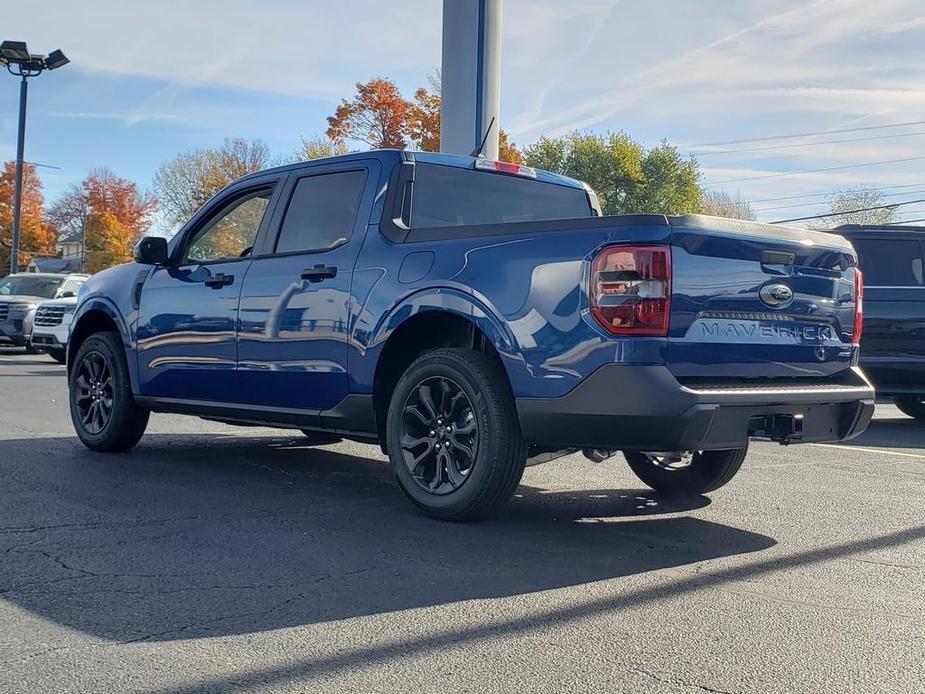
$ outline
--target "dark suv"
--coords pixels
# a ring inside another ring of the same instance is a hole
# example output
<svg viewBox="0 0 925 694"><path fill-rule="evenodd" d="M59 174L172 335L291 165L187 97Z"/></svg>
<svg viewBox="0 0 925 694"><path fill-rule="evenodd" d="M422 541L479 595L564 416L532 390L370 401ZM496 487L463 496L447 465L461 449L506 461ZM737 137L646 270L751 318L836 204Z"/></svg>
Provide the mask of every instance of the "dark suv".
<svg viewBox="0 0 925 694"><path fill-rule="evenodd" d="M925 420L925 269L925 227L846 225L835 230L851 241L859 255L859 264L864 276L864 317L860 359L864 371L874 384L878 395L892 397L900 410L916 419Z"/></svg>

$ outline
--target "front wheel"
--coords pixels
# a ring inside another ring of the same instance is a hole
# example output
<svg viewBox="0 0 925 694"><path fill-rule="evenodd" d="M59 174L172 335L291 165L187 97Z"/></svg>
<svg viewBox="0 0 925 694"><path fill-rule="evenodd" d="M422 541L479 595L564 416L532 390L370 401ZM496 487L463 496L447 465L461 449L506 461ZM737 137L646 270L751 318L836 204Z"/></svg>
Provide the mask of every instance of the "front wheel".
<svg viewBox="0 0 925 694"><path fill-rule="evenodd" d="M515 405L503 370L496 361L481 353L463 349L436 349L425 353L414 361L399 381L391 397L386 426L388 452L396 480L407 497L424 513L444 520L465 520L488 514L512 495L522 476L526 459L526 447L522 440Z"/></svg>
<svg viewBox="0 0 925 694"><path fill-rule="evenodd" d="M659 455L639 452L624 451L624 456L633 472L644 483L657 491L672 495L694 496L713 491L727 484L739 470L747 454L747 447L736 449L694 452L677 459Z"/></svg>
<svg viewBox="0 0 925 694"><path fill-rule="evenodd" d="M898 396L893 400L898 409L907 415L921 421L925 421L925 403L922 398L915 396Z"/></svg>
<svg viewBox="0 0 925 694"><path fill-rule="evenodd" d="M90 336L78 349L70 374L69 385L69 397L71 418L78 437L89 448L96 451L113 452L125 451L133 447L144 433L149 417L149 410L139 407L135 402L132 393L123 344L118 334L114 332L101 332Z"/></svg>

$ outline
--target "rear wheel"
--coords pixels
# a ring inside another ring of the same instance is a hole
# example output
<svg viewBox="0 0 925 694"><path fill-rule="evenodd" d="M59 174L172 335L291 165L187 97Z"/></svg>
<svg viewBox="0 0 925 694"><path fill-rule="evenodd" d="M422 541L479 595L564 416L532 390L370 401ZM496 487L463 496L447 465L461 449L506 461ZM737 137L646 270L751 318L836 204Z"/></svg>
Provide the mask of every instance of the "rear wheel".
<svg viewBox="0 0 925 694"><path fill-rule="evenodd" d="M922 398L915 396L898 396L893 400L898 409L909 416L921 421L925 421L925 402Z"/></svg>
<svg viewBox="0 0 925 694"><path fill-rule="evenodd" d="M465 520L488 514L512 495L522 476L526 459L526 447L521 438L514 401L500 364L481 353L463 349L437 349L425 353L411 364L392 393L387 420L387 438L389 455L395 476L403 492L423 513L446 520Z"/></svg>
<svg viewBox="0 0 925 694"><path fill-rule="evenodd" d="M65 364L66 360L66 350L59 348L51 348L47 350L47 354L53 359L60 364Z"/></svg>
<svg viewBox="0 0 925 694"><path fill-rule="evenodd" d="M79 439L89 448L97 451L114 452L125 451L133 447L144 433L149 417L149 410L137 406L132 395L130 381L122 341L116 332L101 332L90 336L78 349L70 374L69 395L71 418Z"/></svg>
<svg viewBox="0 0 925 694"><path fill-rule="evenodd" d="M747 447L737 449L695 452L678 459L647 453L624 451L624 456L637 477L647 485L659 492L674 495L698 495L718 489L728 483L739 470L747 454Z"/></svg>

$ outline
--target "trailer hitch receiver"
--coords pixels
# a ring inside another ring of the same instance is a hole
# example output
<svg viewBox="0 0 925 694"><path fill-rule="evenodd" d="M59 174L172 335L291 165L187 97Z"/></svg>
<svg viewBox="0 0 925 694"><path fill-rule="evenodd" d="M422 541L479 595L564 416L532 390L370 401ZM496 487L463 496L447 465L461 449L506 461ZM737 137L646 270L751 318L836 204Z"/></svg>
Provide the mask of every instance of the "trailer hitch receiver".
<svg viewBox="0 0 925 694"><path fill-rule="evenodd" d="M749 428L749 434L756 437L767 438L785 445L802 441L804 418L802 414L772 414L752 417Z"/></svg>

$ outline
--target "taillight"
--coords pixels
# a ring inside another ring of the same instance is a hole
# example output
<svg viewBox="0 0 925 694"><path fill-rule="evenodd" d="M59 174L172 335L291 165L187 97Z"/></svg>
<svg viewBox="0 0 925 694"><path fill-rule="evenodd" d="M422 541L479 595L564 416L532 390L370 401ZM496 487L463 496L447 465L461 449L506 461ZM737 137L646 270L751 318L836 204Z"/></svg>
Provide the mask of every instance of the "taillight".
<svg viewBox="0 0 925 694"><path fill-rule="evenodd" d="M615 246L604 249L594 259L592 264L590 294L591 314L609 332L616 335L637 335L666 336L668 332L670 308L671 284L670 246Z"/></svg>
<svg viewBox="0 0 925 694"><path fill-rule="evenodd" d="M855 266L855 288L854 292L855 306L854 322L852 340L852 344L860 344L863 328L863 297L864 293L863 280L863 275L860 269Z"/></svg>

